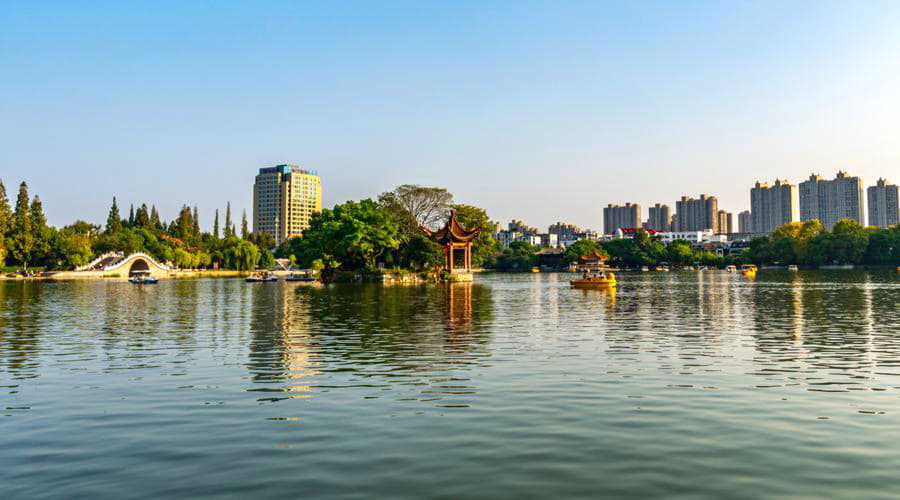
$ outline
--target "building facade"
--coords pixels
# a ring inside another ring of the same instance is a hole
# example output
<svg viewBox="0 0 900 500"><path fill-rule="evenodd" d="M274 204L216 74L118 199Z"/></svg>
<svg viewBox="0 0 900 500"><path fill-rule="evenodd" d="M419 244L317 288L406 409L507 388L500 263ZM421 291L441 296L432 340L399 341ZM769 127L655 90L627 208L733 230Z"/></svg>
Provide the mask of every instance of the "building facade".
<svg viewBox="0 0 900 500"><path fill-rule="evenodd" d="M677 227L673 225L672 230L677 232L694 231L701 231L707 229L711 229L714 233L718 233L718 202L716 196L708 196L702 193L698 199L690 198L684 195L676 204Z"/></svg>
<svg viewBox="0 0 900 500"><path fill-rule="evenodd" d="M548 227L548 234L556 234L559 241L574 240L577 234L583 233L583 230L579 226L572 224L567 224L562 222L558 222Z"/></svg>
<svg viewBox="0 0 900 500"><path fill-rule="evenodd" d="M640 227L641 223L641 212L639 204L626 203L624 206L609 204L603 209L604 231L607 234L614 234L618 228L631 228Z"/></svg>
<svg viewBox="0 0 900 500"><path fill-rule="evenodd" d="M895 225L900 224L900 198L898 198L898 186L892 184L884 179L879 179L875 185L867 189L869 225L885 228Z"/></svg>
<svg viewBox="0 0 900 500"><path fill-rule="evenodd" d="M745 234L752 233L752 219L750 211L743 211L738 214L738 221L739 233Z"/></svg>
<svg viewBox="0 0 900 500"><path fill-rule="evenodd" d="M717 227L718 231L717 234L733 234L733 218L731 213L723 210L719 210L717 214Z"/></svg>
<svg viewBox="0 0 900 500"><path fill-rule="evenodd" d="M748 232L764 234L769 234L782 225L800 220L799 193L796 185L791 184L786 180L776 180L773 185L757 182L751 190L751 221Z"/></svg>
<svg viewBox="0 0 900 500"><path fill-rule="evenodd" d="M672 227L672 220L670 212L670 206L658 203L649 208L649 213L647 222L645 226L646 228L661 232L670 231Z"/></svg>
<svg viewBox="0 0 900 500"><path fill-rule="evenodd" d="M267 233L274 237L276 245L296 236L301 236L303 231L308 228L311 216L315 213L321 211L322 199L321 182L317 172L293 165L280 165L273 167L261 168L255 178L253 193L253 233Z"/></svg>
<svg viewBox="0 0 900 500"><path fill-rule="evenodd" d="M813 174L808 180L800 183L799 188L800 222L804 222L809 220L818 219L825 229L830 229L839 221L843 219L853 219L861 225L865 225L862 179L858 177L849 176L846 172L839 171L834 180L825 180L821 176Z"/></svg>

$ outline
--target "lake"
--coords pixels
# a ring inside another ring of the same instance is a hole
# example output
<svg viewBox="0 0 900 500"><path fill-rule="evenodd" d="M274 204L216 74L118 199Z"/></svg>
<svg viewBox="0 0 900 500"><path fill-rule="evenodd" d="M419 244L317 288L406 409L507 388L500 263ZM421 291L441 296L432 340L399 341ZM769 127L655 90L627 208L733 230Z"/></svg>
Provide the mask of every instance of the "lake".
<svg viewBox="0 0 900 500"><path fill-rule="evenodd" d="M618 291L570 289L571 274L479 274L474 283L436 286L313 286L301 283L248 284L236 279L166 281L143 287L117 282L0 282L0 480L5 498L157 498L161 497L302 498L548 498L653 497L766 498L775 496L863 498L900 497L900 276L895 272L761 270L755 280L722 272L621 273Z"/></svg>

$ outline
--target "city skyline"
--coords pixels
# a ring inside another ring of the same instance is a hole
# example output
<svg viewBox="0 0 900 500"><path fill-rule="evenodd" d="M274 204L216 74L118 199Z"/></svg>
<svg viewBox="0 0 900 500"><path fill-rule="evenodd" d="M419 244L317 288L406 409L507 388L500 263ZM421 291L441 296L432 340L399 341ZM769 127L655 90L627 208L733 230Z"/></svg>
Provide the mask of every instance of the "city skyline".
<svg viewBox="0 0 900 500"><path fill-rule="evenodd" d="M360 3L353 7L272 2L262 7L223 2L214 7L165 1L152 7L132 5L3 4L4 31L0 36L0 64L13 69L0 84L4 105L0 107L0 176L10 190L22 179L44 198L50 224L68 225L72 212L95 223L102 221L113 195L124 204L150 202L170 221L184 202L198 205L205 229L211 224L214 209L231 202L234 213L252 212L252 192L247 187L257 169L287 162L320 171L326 181L323 206L376 195L405 182L446 187L459 201L484 207L495 221L519 218L544 228L559 220L602 231L602 209L607 203L672 204L684 193L708 193L718 198L719 208L736 215L750 207L746 188L758 180L785 178L797 183L813 172L851 171L870 186L880 177L892 178L900 153L893 136L900 123L900 68L895 53L900 37L891 27L900 21L900 5L877 1L858 6L835 2L760 3L742 5L645 3L395 4L393 10Z"/></svg>

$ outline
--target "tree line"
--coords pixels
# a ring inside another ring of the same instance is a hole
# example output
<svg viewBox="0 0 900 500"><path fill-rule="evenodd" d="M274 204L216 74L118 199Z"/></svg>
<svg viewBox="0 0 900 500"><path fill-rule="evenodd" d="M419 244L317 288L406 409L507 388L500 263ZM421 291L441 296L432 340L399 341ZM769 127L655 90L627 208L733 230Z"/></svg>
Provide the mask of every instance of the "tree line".
<svg viewBox="0 0 900 500"><path fill-rule="evenodd" d="M795 265L817 266L822 265L896 265L900 264L900 224L888 228L864 227L851 219L844 219L835 224L831 230L825 229L818 220L788 223L778 228L770 235L752 240L746 258L758 264Z"/></svg>
<svg viewBox="0 0 900 500"><path fill-rule="evenodd" d="M127 218L121 214L116 198L112 200L105 227L80 220L58 229L47 224L39 196L30 199L26 182L20 184L14 211L10 206L4 185L0 180L0 266L33 267L55 270L68 270L88 264L96 257L109 252L122 252L126 254L145 252L161 262L167 262L179 268L204 268L217 267L222 269L249 270L259 267L270 268L274 266L274 258L269 249L275 246L271 235L250 233L245 211L240 226L240 233L232 220L230 203L226 206L224 223L220 229L219 212L217 208L212 232L201 232L198 209L184 204L175 219L167 223L161 219L155 206L144 203L137 207L131 206Z"/></svg>

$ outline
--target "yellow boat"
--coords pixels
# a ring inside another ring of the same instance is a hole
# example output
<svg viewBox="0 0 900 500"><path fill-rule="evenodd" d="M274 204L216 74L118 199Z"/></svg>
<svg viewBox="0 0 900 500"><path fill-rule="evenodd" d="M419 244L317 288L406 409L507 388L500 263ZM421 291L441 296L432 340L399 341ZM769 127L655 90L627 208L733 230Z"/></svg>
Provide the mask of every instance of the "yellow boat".
<svg viewBox="0 0 900 500"><path fill-rule="evenodd" d="M757 266L750 264L746 264L742 265L740 270L743 275L746 276L755 276L756 273L758 269Z"/></svg>
<svg viewBox="0 0 900 500"><path fill-rule="evenodd" d="M540 272L540 268L536 267L532 267L531 270L532 273L538 273Z"/></svg>
<svg viewBox="0 0 900 500"><path fill-rule="evenodd" d="M616 278L614 272L604 271L597 271L599 272L584 273L582 278L570 281L571 286L577 288L603 288L616 287Z"/></svg>

